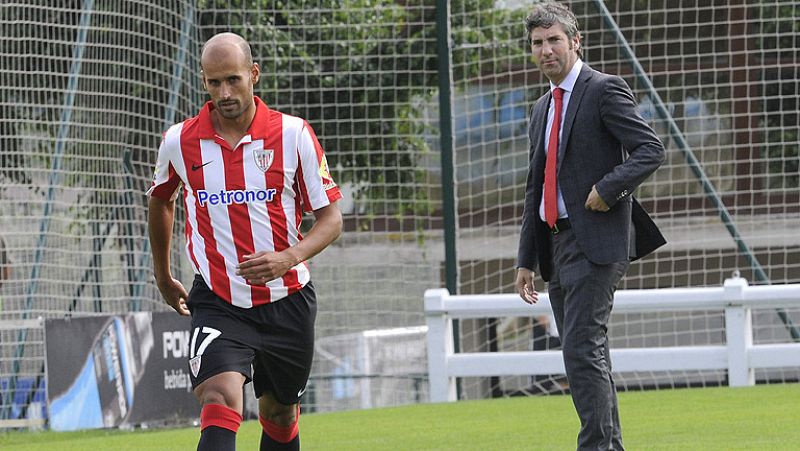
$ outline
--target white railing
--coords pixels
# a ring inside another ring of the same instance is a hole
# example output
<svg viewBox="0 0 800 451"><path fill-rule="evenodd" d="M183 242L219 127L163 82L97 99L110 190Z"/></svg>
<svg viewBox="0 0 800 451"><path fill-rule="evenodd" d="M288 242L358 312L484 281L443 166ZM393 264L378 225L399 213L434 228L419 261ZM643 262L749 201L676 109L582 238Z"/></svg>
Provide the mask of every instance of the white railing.
<svg viewBox="0 0 800 451"><path fill-rule="evenodd" d="M611 349L614 372L689 370L727 370L729 386L754 385L754 369L800 366L800 343L753 345L752 309L800 308L800 284L759 286L749 286L745 279L737 277L725 280L723 287L634 290L621 290L616 293L613 314L675 311L724 310L726 344L717 346L689 346ZM425 292L424 304L427 326L428 366L431 402L456 401L455 377L477 377L551 374L565 373L561 351L454 353L453 319L511 317L528 317L552 313L547 293L540 293L538 303L532 306L525 303L516 294L451 296L446 289L430 289Z"/></svg>

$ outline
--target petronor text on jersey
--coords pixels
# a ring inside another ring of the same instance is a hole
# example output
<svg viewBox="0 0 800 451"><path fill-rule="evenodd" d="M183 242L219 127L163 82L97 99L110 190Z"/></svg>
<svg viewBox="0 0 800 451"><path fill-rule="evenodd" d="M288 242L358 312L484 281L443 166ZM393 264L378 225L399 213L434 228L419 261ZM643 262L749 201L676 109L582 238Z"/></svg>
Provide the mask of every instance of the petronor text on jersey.
<svg viewBox="0 0 800 451"><path fill-rule="evenodd" d="M204 207L208 204L213 206L218 205L223 205L238 204L260 202L272 202L277 192L275 188L263 190L221 190L217 192L210 193L205 190L197 190L197 196L200 206Z"/></svg>

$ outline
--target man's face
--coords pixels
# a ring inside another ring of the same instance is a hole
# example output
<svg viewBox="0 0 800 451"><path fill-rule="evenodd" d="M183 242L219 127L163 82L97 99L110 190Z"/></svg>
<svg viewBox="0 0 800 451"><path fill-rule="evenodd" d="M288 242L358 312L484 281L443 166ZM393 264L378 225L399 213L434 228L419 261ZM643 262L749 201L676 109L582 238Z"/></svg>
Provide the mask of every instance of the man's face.
<svg viewBox="0 0 800 451"><path fill-rule="evenodd" d="M571 39L566 35L561 24L556 23L548 28L535 27L531 32L531 46L534 62L550 81L557 85L565 78L577 60L577 50L580 44L580 39L577 35Z"/></svg>
<svg viewBox="0 0 800 451"><path fill-rule="evenodd" d="M236 119L246 112L253 104L253 86L258 81L259 69L257 64L248 65L247 59L239 52L222 49L214 49L218 51L212 52L204 58L202 71L204 87L209 94L217 112L226 119Z"/></svg>

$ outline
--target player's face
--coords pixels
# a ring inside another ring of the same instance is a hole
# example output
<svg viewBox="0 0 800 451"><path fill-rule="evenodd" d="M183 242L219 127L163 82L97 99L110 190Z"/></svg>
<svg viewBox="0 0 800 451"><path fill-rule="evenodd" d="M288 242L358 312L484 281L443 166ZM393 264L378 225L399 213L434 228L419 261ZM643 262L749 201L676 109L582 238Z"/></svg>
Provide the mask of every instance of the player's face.
<svg viewBox="0 0 800 451"><path fill-rule="evenodd" d="M253 86L257 82L259 74L259 68L257 64L248 65L246 58L240 54L232 53L227 53L215 58L208 58L203 65L203 81L206 90L209 94L217 112L226 119L236 119L242 116L247 110L253 106Z"/></svg>
<svg viewBox="0 0 800 451"><path fill-rule="evenodd" d="M577 53L580 43L580 39L577 35L571 39L566 35L561 24L555 23L549 28L535 27L531 32L531 46L534 62L550 81L557 85L564 79L578 59Z"/></svg>

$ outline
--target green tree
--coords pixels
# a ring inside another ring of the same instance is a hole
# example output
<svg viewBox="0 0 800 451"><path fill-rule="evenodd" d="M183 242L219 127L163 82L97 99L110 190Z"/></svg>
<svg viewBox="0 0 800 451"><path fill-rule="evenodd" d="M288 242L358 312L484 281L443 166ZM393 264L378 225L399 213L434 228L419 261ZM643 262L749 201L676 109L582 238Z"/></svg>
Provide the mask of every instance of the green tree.
<svg viewBox="0 0 800 451"><path fill-rule="evenodd" d="M422 187L425 174L418 166L420 156L430 149L423 138L425 126L415 105L435 99L437 82L436 27L436 9L431 1L340 0L243 0L230 7L228 0L206 0L199 4L201 37L203 41L218 32L230 30L241 34L252 43L255 60L260 63L264 76L257 94L279 109L304 117L314 126L340 181L362 183L363 189L358 195L373 214L428 213L427 191ZM523 46L502 46L510 34L522 37L522 26L513 29L507 26L509 10L496 10L491 0L463 0L453 2L452 36L455 47L475 49L454 54L454 68L457 79L465 79L463 71L477 76L497 69L487 66L500 57L505 61L523 54Z"/></svg>

